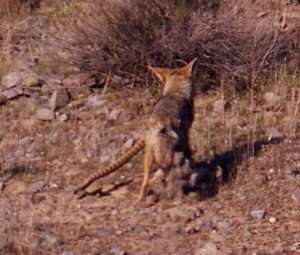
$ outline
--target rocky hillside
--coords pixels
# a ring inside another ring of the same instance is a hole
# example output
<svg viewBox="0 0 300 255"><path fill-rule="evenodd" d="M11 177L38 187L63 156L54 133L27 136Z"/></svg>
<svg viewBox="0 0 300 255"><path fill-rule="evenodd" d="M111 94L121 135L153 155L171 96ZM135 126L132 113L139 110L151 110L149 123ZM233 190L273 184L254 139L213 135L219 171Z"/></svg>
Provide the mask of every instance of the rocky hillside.
<svg viewBox="0 0 300 255"><path fill-rule="evenodd" d="M120 1L60 1L51 0L28 1L0 1L4 7L0 14L0 254L51 254L72 255L83 254L124 255L191 254L195 255L240 254L298 254L300 250L300 191L299 186L300 166L299 103L300 5L295 1L267 1L253 3L247 0L237 1L143 1L136 0ZM198 90L194 100L195 111L190 136L195 172L199 174L199 184L196 190L173 200L150 194L144 204L135 204L142 177L142 155L140 154L118 171L96 182L89 190L93 194L79 200L72 192L87 177L119 156L143 135L145 122L161 93L158 85L146 68L147 64L175 67L198 56L195 85Z"/></svg>

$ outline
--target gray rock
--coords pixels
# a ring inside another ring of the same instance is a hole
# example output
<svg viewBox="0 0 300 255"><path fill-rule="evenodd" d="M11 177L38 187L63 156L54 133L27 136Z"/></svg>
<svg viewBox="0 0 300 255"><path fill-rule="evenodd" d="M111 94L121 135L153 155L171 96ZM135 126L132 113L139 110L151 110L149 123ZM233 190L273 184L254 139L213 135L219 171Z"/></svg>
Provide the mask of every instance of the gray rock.
<svg viewBox="0 0 300 255"><path fill-rule="evenodd" d="M49 101L49 106L52 111L54 111L64 107L70 102L71 98L70 94L67 89L62 88L54 91Z"/></svg>
<svg viewBox="0 0 300 255"><path fill-rule="evenodd" d="M267 92L266 94L265 92L264 98L266 102L267 106L272 107L278 105L278 104L280 101L280 96L277 95L272 92Z"/></svg>
<svg viewBox="0 0 300 255"><path fill-rule="evenodd" d="M299 188L295 190L292 195L292 199L296 202L297 205L300 205L300 189Z"/></svg>
<svg viewBox="0 0 300 255"><path fill-rule="evenodd" d="M215 101L213 105L213 108L214 112L223 113L225 110L226 102L224 101L226 100L220 99L216 101Z"/></svg>
<svg viewBox="0 0 300 255"><path fill-rule="evenodd" d="M92 86L95 85L96 81L95 80L90 74L86 73L76 73L78 74L73 74L69 76L63 80L63 85L67 87L78 87L84 85L88 86Z"/></svg>
<svg viewBox="0 0 300 255"><path fill-rule="evenodd" d="M70 117L66 114L60 114L62 115L58 115L57 117L60 122L66 122L69 118Z"/></svg>
<svg viewBox="0 0 300 255"><path fill-rule="evenodd" d="M121 247L119 246L115 246L117 247L113 247L110 251L110 254L113 255L126 255L126 251Z"/></svg>
<svg viewBox="0 0 300 255"><path fill-rule="evenodd" d="M29 87L32 87L41 85L41 81L37 75L33 73L29 74L27 74L24 78L22 82L22 85Z"/></svg>
<svg viewBox="0 0 300 255"><path fill-rule="evenodd" d="M23 74L20 72L14 71L9 73L5 75L4 75L1 81L2 86L4 86L6 88L11 88L16 86L21 85L23 77Z"/></svg>
<svg viewBox="0 0 300 255"><path fill-rule="evenodd" d="M221 253L218 250L217 246L213 242L209 242L207 243L199 250L194 253L194 255L217 255Z"/></svg>
<svg viewBox="0 0 300 255"><path fill-rule="evenodd" d="M38 120L49 121L54 119L55 117L55 115L53 111L47 108L40 108L36 111L36 115L35 115Z"/></svg>
<svg viewBox="0 0 300 255"><path fill-rule="evenodd" d="M24 93L23 89L19 87L16 87L12 88L5 90L1 92L1 95L10 100L23 95Z"/></svg>
<svg viewBox="0 0 300 255"><path fill-rule="evenodd" d="M107 119L113 121L117 120L121 112L121 110L119 109L115 109L113 110L108 114Z"/></svg>
<svg viewBox="0 0 300 255"><path fill-rule="evenodd" d="M177 206L172 208L171 208L166 211L167 214L170 218L172 222L184 222L184 223L189 221L191 217L191 213L188 209L181 206Z"/></svg>
<svg viewBox="0 0 300 255"><path fill-rule="evenodd" d="M104 96L102 95L93 95L89 97L88 96L87 103L86 101L87 106L92 107L99 107L104 106L107 102Z"/></svg>
<svg viewBox="0 0 300 255"><path fill-rule="evenodd" d="M279 140L284 138L283 134L276 128L270 128L268 131L268 140L270 141L274 141Z"/></svg>
<svg viewBox="0 0 300 255"><path fill-rule="evenodd" d="M260 219L259 220L263 219L266 213L266 211L262 209L256 209L251 211L251 216L256 219Z"/></svg>
<svg viewBox="0 0 300 255"><path fill-rule="evenodd" d="M35 193L43 191L46 186L46 184L44 180L39 180L35 182L29 187L31 188L29 188L31 193Z"/></svg>

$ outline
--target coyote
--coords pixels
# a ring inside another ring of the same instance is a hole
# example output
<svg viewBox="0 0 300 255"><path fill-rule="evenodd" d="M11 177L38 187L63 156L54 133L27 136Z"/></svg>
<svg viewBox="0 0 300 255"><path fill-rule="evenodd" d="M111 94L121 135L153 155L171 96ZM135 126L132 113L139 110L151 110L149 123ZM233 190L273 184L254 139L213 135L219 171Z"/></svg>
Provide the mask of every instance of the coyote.
<svg viewBox="0 0 300 255"><path fill-rule="evenodd" d="M119 168L127 162L136 154L144 148L144 160L143 164L144 170L144 175L138 198L138 201L142 201L147 192L149 184L150 172L153 167L162 169L168 172L172 167L174 163L174 155L176 151L182 152L185 156L189 157L188 134L187 129L191 126L192 93L193 95L192 76L193 66L197 59L196 58L183 67L175 69L164 68L148 66L150 70L154 73L163 85L162 95L160 99L154 107L153 111L148 120L148 123L144 138L135 143L125 154L106 168L100 170L89 178L86 182L77 189L75 193L82 191L97 179L107 175Z"/></svg>

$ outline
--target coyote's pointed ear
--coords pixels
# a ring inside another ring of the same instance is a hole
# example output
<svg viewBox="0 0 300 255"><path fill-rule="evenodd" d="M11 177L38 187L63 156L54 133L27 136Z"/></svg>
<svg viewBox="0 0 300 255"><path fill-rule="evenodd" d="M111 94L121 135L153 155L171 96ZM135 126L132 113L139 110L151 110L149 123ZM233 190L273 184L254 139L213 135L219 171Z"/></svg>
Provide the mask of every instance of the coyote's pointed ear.
<svg viewBox="0 0 300 255"><path fill-rule="evenodd" d="M170 75L170 69L165 68L153 67L149 65L148 66L148 67L157 77L162 83L164 83Z"/></svg>
<svg viewBox="0 0 300 255"><path fill-rule="evenodd" d="M179 73L187 77L190 77L192 74L193 69L194 65L197 60L197 58L195 58L185 66L179 69L178 70Z"/></svg>

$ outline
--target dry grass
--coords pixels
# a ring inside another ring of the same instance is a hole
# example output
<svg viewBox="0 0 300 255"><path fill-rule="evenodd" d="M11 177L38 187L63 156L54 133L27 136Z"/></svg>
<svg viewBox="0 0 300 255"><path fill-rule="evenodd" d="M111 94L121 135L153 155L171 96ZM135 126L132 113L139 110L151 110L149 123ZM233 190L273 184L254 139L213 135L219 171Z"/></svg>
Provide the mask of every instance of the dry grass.
<svg viewBox="0 0 300 255"><path fill-rule="evenodd" d="M258 17L259 7L245 0L238 4L231 0L225 4L217 1L212 2L204 1L151 1L131 0L124 2L114 1L88 2L84 8L73 16L73 23L68 16L67 22L72 33L72 40L66 40L65 46L73 52L73 61L83 69L100 73L113 73L125 78L129 78L143 83L146 72L146 64L176 66L180 64L179 60L188 60L196 56L200 57L198 63L202 74L203 86L205 88L220 84L222 79L234 81L237 89L241 91L253 83L259 78L268 76L278 63L284 63L294 58L295 47L299 41L295 35L299 30L287 31L281 31L280 15L281 11L275 6L268 6L270 11L264 16ZM62 29L66 31L66 23L63 23ZM293 37L295 42L291 43Z"/></svg>

